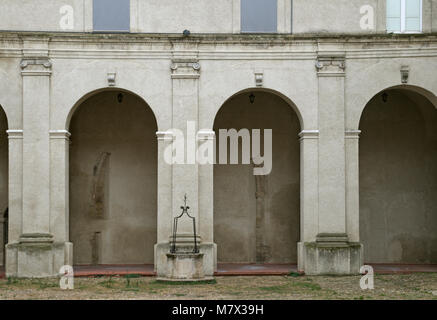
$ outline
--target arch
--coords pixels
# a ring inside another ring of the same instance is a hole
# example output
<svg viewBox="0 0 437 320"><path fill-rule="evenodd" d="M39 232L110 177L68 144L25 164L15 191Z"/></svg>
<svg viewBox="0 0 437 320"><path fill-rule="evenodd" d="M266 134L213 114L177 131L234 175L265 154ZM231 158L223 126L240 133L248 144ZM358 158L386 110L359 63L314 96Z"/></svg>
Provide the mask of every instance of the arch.
<svg viewBox="0 0 437 320"><path fill-rule="evenodd" d="M252 162L246 165L240 161L235 165L223 165L217 162L214 166L214 240L217 244L217 259L219 263L284 263L289 264L297 262L297 246L300 236L300 145L298 137L302 123L295 109L290 107L290 103L280 95L269 90L245 89L227 99L219 110L215 118L213 129L216 133L217 145L221 146L219 129L248 129L249 135L253 129L260 129L261 135L265 137L263 129L272 129L271 170L265 175L255 176L253 170L256 165ZM255 94L255 100L250 102L249 93ZM242 144L238 143L241 151ZM245 140L250 142L251 138Z"/></svg>
<svg viewBox="0 0 437 320"><path fill-rule="evenodd" d="M273 89L267 88L251 87L253 88L249 88L243 89L235 93L221 102L220 106L216 112L214 118L212 125L211 123L211 128L213 128L216 119L218 114L225 104L233 98L242 94L247 93L249 94L253 92L255 93L258 92L265 92L273 94L279 97L287 103L293 110L296 114L299 120L301 131L305 128L304 122L302 114L296 104L288 97L284 94L278 91Z"/></svg>
<svg viewBox="0 0 437 320"><path fill-rule="evenodd" d="M6 121L6 127L8 130L9 126L9 120L8 120L9 118L7 113L6 110L0 102L0 113L4 113Z"/></svg>
<svg viewBox="0 0 437 320"><path fill-rule="evenodd" d="M367 94L360 99L359 104L360 106L355 118L351 121L349 130L358 130L361 119L364 111L369 102L376 96L387 90L396 89L403 89L412 91L421 94L425 97L437 108L437 96L431 91L422 86L403 84L401 85L396 85L388 86L383 89L379 89L376 91L372 91Z"/></svg>
<svg viewBox="0 0 437 320"><path fill-rule="evenodd" d="M437 100L433 93L423 88L409 85L397 85L380 91L368 101L362 111L358 128L362 131L359 147L360 238L364 245L365 263L437 263L437 252L435 232L437 224L435 193L437 192L437 184L434 178L437 173Z"/></svg>
<svg viewBox="0 0 437 320"><path fill-rule="evenodd" d="M102 92L119 91L125 93L130 94L140 99L149 107L153 114L155 122L156 123L158 128L159 128L156 115L153 109L145 99L138 94L130 90L118 87L103 87L91 91L85 94L76 101L69 111L67 116L65 120L65 130L69 131L68 130L70 126L71 120L75 112L82 103L93 96L98 94Z"/></svg>
<svg viewBox="0 0 437 320"><path fill-rule="evenodd" d="M121 90L117 88L106 88L86 95L75 105L69 117L68 126L72 135L69 154L69 204L70 212L69 235L74 247L73 255L75 264L136 264L153 263L153 248L156 242L157 224L157 141L156 137L157 123L154 113L143 99L127 90Z"/></svg>

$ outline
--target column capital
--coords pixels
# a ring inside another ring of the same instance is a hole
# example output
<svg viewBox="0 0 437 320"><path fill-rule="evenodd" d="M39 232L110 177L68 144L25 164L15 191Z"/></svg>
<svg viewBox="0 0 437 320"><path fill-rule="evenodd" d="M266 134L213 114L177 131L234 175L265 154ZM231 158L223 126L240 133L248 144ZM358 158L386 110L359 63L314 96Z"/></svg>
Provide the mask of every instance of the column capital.
<svg viewBox="0 0 437 320"><path fill-rule="evenodd" d="M21 74L24 76L49 76L51 75L52 63L48 57L26 57L21 60L20 64L21 70Z"/></svg>
<svg viewBox="0 0 437 320"><path fill-rule="evenodd" d="M301 141L307 139L318 139L319 137L319 130L304 130L300 132L299 135Z"/></svg>
<svg viewBox="0 0 437 320"><path fill-rule="evenodd" d="M359 130L347 130L345 133L345 138L348 139L359 139L359 137L361 133L361 131Z"/></svg>
<svg viewBox="0 0 437 320"><path fill-rule="evenodd" d="M8 138L11 139L23 139L23 130L17 130L13 129L15 130L8 130L6 131L8 135Z"/></svg>
<svg viewBox="0 0 437 320"><path fill-rule="evenodd" d="M71 135L72 134L65 130L51 130L50 132L49 130L50 139L62 139L69 140L69 139Z"/></svg>
<svg viewBox="0 0 437 320"><path fill-rule="evenodd" d="M158 131L157 133L156 131L157 140L160 141L173 141L174 139L174 133L171 131Z"/></svg>
<svg viewBox="0 0 437 320"><path fill-rule="evenodd" d="M199 130L197 134L197 139L198 141L202 141L215 140L216 136L215 137L215 132L212 130Z"/></svg>
<svg viewBox="0 0 437 320"><path fill-rule="evenodd" d="M172 58L172 63L170 68L172 73L172 79L198 79L200 76L200 71L201 67L197 58Z"/></svg>
<svg viewBox="0 0 437 320"><path fill-rule="evenodd" d="M345 61L345 53L318 53L317 60L315 65L317 72L318 77L345 77L345 70L346 66Z"/></svg>

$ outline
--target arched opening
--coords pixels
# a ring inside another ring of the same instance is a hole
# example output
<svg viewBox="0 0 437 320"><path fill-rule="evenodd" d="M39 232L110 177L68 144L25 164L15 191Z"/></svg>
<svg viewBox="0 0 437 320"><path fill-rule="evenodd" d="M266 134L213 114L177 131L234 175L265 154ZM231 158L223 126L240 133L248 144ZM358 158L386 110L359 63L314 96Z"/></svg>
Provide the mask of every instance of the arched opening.
<svg viewBox="0 0 437 320"><path fill-rule="evenodd" d="M361 136L360 141L360 236L364 246L364 260L369 263L410 264L437 264L437 107L419 90L406 87L394 87L381 92L371 99L364 109L360 123Z"/></svg>
<svg viewBox="0 0 437 320"><path fill-rule="evenodd" d="M301 131L299 117L290 104L277 94L270 91L254 89L241 92L228 99L220 109L215 119L214 126L217 141L216 146L217 159L219 159L220 129L248 129L253 141L253 129L261 129L261 142L264 142L264 129L272 129L272 171L266 175L254 175L254 163L242 164L242 139L239 139L239 164L214 164L214 240L217 245L217 262L222 263L262 264L273 263L293 264L297 262L297 244L299 240L300 220L300 148L297 134ZM261 143L261 155L265 146Z"/></svg>
<svg viewBox="0 0 437 320"><path fill-rule="evenodd" d="M70 240L73 244L73 259L75 265L126 264L154 264L154 247L157 236L157 147L156 136L157 126L155 117L149 106L139 97L132 93L121 90L105 90L96 93L82 101L72 116L69 130L71 134L69 161L69 187L70 193L69 228Z"/></svg>
<svg viewBox="0 0 437 320"><path fill-rule="evenodd" d="M8 218L7 216L8 208L8 140L7 132L8 128L8 123L6 114L0 105L0 266L5 266L5 246L8 242Z"/></svg>

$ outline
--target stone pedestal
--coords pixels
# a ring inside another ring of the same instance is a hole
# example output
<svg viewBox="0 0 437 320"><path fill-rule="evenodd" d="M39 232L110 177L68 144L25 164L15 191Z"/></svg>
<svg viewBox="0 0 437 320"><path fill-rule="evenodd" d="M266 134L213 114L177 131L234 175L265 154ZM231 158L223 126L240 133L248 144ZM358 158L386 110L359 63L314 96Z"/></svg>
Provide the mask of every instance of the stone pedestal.
<svg viewBox="0 0 437 320"><path fill-rule="evenodd" d="M212 279L211 277L207 278L205 276L203 267L203 263L204 253L167 253L167 262L168 264L166 278L158 278L158 280L175 281L203 281L207 280Z"/></svg>
<svg viewBox="0 0 437 320"><path fill-rule="evenodd" d="M68 242L53 242L53 236L49 234L23 234L17 243L9 243L6 247L7 260L8 266L5 274L9 277L40 278L49 277L57 277L59 270L63 265L72 265L73 256L72 255L72 243Z"/></svg>
<svg viewBox="0 0 437 320"><path fill-rule="evenodd" d="M361 244L357 242L349 242L346 234L319 234L315 242L302 242L298 244L299 260L298 270L304 270L306 275L339 275L360 274L359 270L363 263L363 249Z"/></svg>

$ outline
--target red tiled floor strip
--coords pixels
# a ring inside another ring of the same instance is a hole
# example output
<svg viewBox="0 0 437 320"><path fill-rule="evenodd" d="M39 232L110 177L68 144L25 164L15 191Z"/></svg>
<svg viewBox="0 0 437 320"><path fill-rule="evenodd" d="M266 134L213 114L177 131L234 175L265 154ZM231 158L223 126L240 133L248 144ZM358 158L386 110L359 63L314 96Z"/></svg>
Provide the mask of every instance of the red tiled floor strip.
<svg viewBox="0 0 437 320"><path fill-rule="evenodd" d="M220 276L242 276L246 275L250 276L263 275L287 275L293 272L297 272L297 265L289 264L234 264L229 263L225 264L218 264L217 273L216 271L215 275Z"/></svg>
<svg viewBox="0 0 437 320"><path fill-rule="evenodd" d="M74 273L75 277L105 276L121 276L129 274L134 274L144 276L155 276L154 267L153 265L89 265L85 266L74 266Z"/></svg>
<svg viewBox="0 0 437 320"><path fill-rule="evenodd" d="M292 272L297 272L297 266L289 264L218 264L218 269L215 276L250 276L273 275L286 275ZM75 277L110 276L121 276L129 274L135 274L143 276L156 276L153 265L99 265L95 266L74 266ZM419 272L426 273L432 272L437 274L437 264L418 265L416 264L375 264L369 263L374 269L375 273L382 274L400 274L415 273ZM0 267L0 278L5 278L5 273L4 267Z"/></svg>
<svg viewBox="0 0 437 320"><path fill-rule="evenodd" d="M374 268L374 272L380 274L398 274L419 273L437 273L437 264L379 264L367 263Z"/></svg>

